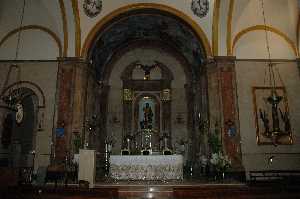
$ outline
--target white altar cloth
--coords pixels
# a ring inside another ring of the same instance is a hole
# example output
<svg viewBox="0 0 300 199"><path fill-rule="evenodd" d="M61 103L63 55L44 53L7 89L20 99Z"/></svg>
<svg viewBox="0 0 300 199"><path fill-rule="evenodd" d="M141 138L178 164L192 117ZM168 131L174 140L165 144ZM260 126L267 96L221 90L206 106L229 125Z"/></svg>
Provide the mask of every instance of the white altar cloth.
<svg viewBox="0 0 300 199"><path fill-rule="evenodd" d="M182 155L149 155L145 156L141 155L130 155L126 156L116 155L110 155L110 174L112 178L119 180L169 180L174 179L178 180L183 179L183 159Z"/></svg>

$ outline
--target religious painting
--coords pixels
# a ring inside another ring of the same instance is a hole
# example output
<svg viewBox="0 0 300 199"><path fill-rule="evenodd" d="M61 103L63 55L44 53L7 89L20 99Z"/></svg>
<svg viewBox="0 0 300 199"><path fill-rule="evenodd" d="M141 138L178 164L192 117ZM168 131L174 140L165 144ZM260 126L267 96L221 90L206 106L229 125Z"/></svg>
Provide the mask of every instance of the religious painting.
<svg viewBox="0 0 300 199"><path fill-rule="evenodd" d="M293 144L292 135L288 105L287 96L286 91L284 87L276 87L275 89L271 89L271 87L252 87L253 96L254 110L256 133L257 145L282 145Z"/></svg>
<svg viewBox="0 0 300 199"><path fill-rule="evenodd" d="M141 99L139 102L139 119L140 129L155 129L155 102L153 98L146 96L142 98Z"/></svg>

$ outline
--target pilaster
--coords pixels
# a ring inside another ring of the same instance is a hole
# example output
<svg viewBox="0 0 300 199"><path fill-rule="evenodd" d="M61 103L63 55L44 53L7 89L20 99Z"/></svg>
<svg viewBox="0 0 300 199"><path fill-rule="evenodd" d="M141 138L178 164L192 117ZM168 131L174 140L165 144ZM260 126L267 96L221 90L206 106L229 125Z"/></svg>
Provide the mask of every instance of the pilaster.
<svg viewBox="0 0 300 199"><path fill-rule="evenodd" d="M222 142L223 150L229 157L231 160L233 169L238 170L242 170L242 163L240 145L239 118L238 112L237 95L236 81L235 64L235 57L229 56L222 57L214 57L214 61L207 66L208 74L208 87L210 107L210 124L211 129L216 131L220 131L220 137Z"/></svg>
<svg viewBox="0 0 300 199"><path fill-rule="evenodd" d="M84 130L83 124L84 122L84 111L85 99L86 91L85 93L86 71L86 63L79 58L60 58L59 63L57 83L57 98L56 127L54 138L55 148L55 152L54 157L56 161L61 161L65 160L66 156L71 152L72 148L72 133L82 133Z"/></svg>

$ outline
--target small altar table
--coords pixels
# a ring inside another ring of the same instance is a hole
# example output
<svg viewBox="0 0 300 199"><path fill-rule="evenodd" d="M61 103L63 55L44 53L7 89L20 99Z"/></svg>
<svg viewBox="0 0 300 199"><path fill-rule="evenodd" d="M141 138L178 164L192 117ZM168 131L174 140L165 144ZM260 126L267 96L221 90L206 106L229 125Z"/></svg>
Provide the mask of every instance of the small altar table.
<svg viewBox="0 0 300 199"><path fill-rule="evenodd" d="M183 159L182 155L149 155L145 156L141 155L130 155L126 156L116 155L110 155L110 174L113 179L122 180L179 180L183 179Z"/></svg>

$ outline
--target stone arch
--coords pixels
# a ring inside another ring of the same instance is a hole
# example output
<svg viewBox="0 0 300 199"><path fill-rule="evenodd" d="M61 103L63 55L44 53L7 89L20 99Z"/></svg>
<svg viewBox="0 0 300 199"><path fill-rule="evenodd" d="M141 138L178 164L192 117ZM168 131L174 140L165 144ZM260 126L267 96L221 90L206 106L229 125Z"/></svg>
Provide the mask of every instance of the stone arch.
<svg viewBox="0 0 300 199"><path fill-rule="evenodd" d="M2 95L7 95L9 91L10 91L21 88L27 88L33 91L33 92L38 98L38 108L45 108L45 96L41 88L36 84L32 82L28 81L18 81L20 82L16 82L10 85L3 90Z"/></svg>

